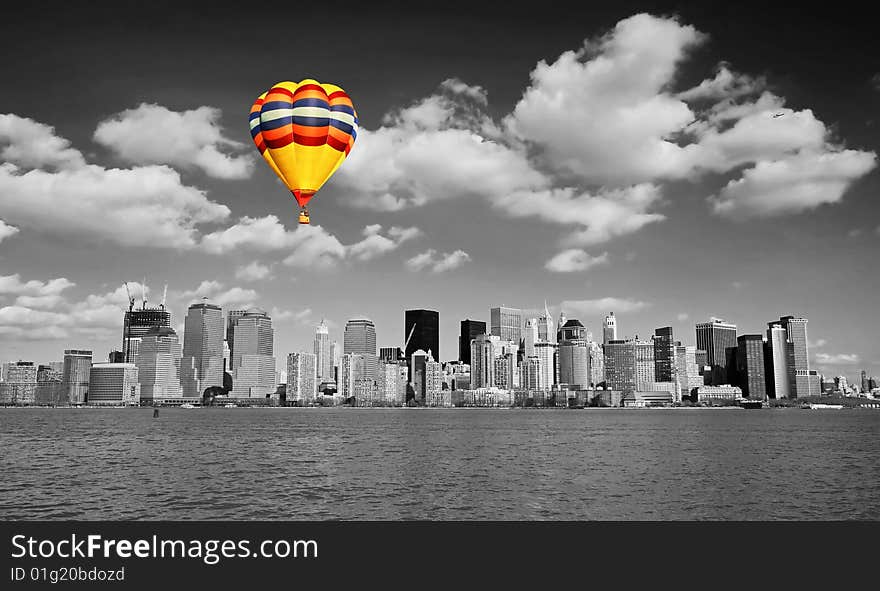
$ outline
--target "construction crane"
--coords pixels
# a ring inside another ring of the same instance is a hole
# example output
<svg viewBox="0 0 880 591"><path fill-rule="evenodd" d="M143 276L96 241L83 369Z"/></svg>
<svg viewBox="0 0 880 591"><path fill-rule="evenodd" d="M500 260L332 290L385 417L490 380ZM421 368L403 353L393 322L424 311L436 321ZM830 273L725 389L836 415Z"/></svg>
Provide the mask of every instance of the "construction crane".
<svg viewBox="0 0 880 591"><path fill-rule="evenodd" d="M132 295L129 286L127 282L123 282L128 296L129 304L128 314L126 316L124 325L123 346L123 353L124 357L123 359L125 363L129 363L129 347L130 337L129 339L130 329L131 315L134 307L135 299Z"/></svg>
<svg viewBox="0 0 880 591"><path fill-rule="evenodd" d="M415 330L416 324L414 323L406 340L404 346L403 353L404 351L404 356L406 356L406 350Z"/></svg>
<svg viewBox="0 0 880 591"><path fill-rule="evenodd" d="M163 311L165 310L166 306L167 292L168 284L166 283L164 287L163 295L162 300L160 306Z"/></svg>
<svg viewBox="0 0 880 591"><path fill-rule="evenodd" d="M146 279L144 276L143 283L141 284L142 294L142 309L146 309Z"/></svg>

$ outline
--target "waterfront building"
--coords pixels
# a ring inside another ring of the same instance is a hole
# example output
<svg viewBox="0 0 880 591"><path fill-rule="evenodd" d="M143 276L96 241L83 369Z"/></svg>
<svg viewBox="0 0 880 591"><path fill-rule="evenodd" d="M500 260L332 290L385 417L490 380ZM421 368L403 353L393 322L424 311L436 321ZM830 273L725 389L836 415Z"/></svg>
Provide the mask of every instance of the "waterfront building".
<svg viewBox="0 0 880 591"><path fill-rule="evenodd" d="M96 363L91 366L89 377L88 398L88 405L138 405L140 401L140 385L138 381L138 367L133 363Z"/></svg>
<svg viewBox="0 0 880 591"><path fill-rule="evenodd" d="M341 359L339 375L340 374L338 393L344 400L355 396L355 385L360 381L368 380L367 376L368 366L365 354L357 353L344 353Z"/></svg>
<svg viewBox="0 0 880 591"><path fill-rule="evenodd" d="M466 319L461 321L460 325L459 346L459 360L464 363L469 365L471 362L471 343L478 335L487 333L485 322Z"/></svg>
<svg viewBox="0 0 880 591"><path fill-rule="evenodd" d="M715 386L713 385L704 385L695 389L696 402L704 402L720 400L734 400L742 397L742 391L740 387L728 385Z"/></svg>
<svg viewBox="0 0 880 591"><path fill-rule="evenodd" d="M404 360L392 362L380 362L378 366L377 393L377 399L383 401L385 405L398 406L404 405L406 401L406 390L408 374L408 370Z"/></svg>
<svg viewBox="0 0 880 591"><path fill-rule="evenodd" d="M223 338L224 328L222 310L220 306L207 302L205 298L201 303L190 304L185 320L183 354L180 371L183 398L200 398L208 387L223 387Z"/></svg>
<svg viewBox="0 0 880 591"><path fill-rule="evenodd" d="M694 389L705 384L697 360L697 351L695 346L685 345L676 345L675 350L674 381L676 385L676 402L681 402L683 397L689 397Z"/></svg>
<svg viewBox="0 0 880 591"><path fill-rule="evenodd" d="M554 342L547 342L541 341L535 344L535 350L536 356L539 362L539 374L538 389L544 389L549 390L557 381L556 377L557 373L556 353L558 345Z"/></svg>
<svg viewBox="0 0 880 591"><path fill-rule="evenodd" d="M588 345L590 353L590 375L591 385L595 386L605 381L604 357L604 353L601 345L593 341L589 341Z"/></svg>
<svg viewBox="0 0 880 591"><path fill-rule="evenodd" d="M442 398L443 375L442 364L434 359L432 352L430 349L425 363L424 376L424 403L429 406L443 406Z"/></svg>
<svg viewBox="0 0 880 591"><path fill-rule="evenodd" d="M85 403L89 385L89 377L92 360L92 350L69 349L64 351L64 357L62 374L62 379L64 395L61 401L73 404L81 404Z"/></svg>
<svg viewBox="0 0 880 591"><path fill-rule="evenodd" d="M406 344L405 351L407 365L413 353L420 349L424 351L431 350L436 359L440 359L439 332L439 313L433 310L419 309L405 310L403 342ZM410 342L405 342L408 337Z"/></svg>
<svg viewBox="0 0 880 591"><path fill-rule="evenodd" d="M276 388L275 374L276 362L274 355L274 331L271 318L264 310L252 308L236 319L234 326L234 338L231 357L233 385L231 396L239 398L264 398L274 392Z"/></svg>
<svg viewBox="0 0 880 591"><path fill-rule="evenodd" d="M31 405L36 403L37 393L37 368L32 361L20 361L6 364L5 379L0 385L0 403L14 405Z"/></svg>
<svg viewBox="0 0 880 591"><path fill-rule="evenodd" d="M319 377L317 372L318 358L316 353L298 352L288 354L287 365L287 402L299 405L307 405L316 401L318 389Z"/></svg>
<svg viewBox="0 0 880 591"><path fill-rule="evenodd" d="M323 318L315 331L313 350L316 361L316 374L319 382L328 382L335 380L333 354L329 337L329 328Z"/></svg>
<svg viewBox="0 0 880 591"><path fill-rule="evenodd" d="M490 309L490 334L497 336L503 341L508 341L513 343L518 347L522 337L522 310L520 309L501 306Z"/></svg>
<svg viewBox="0 0 880 591"><path fill-rule="evenodd" d="M740 335L737 340L738 344L737 351L737 373L743 395L751 399L763 400L767 398L767 386L766 363L764 355L765 343L762 335L756 334Z"/></svg>
<svg viewBox="0 0 880 591"><path fill-rule="evenodd" d="M138 370L138 380L140 384L140 401L145 404L160 403L168 399L182 398L182 391L180 377L180 371L182 355L182 347L175 331L170 327L154 326L142 336L135 364Z"/></svg>
<svg viewBox="0 0 880 591"><path fill-rule="evenodd" d="M728 369L732 370L735 368L727 366L730 360L728 349L737 347L737 328L735 324L728 323L721 319L713 317L709 322L696 324L696 342L697 350L706 350L706 360L705 365L711 367L711 380L713 384L724 384L728 382Z"/></svg>
<svg viewBox="0 0 880 591"><path fill-rule="evenodd" d="M558 343L557 355L559 370L559 377L558 384L563 384L572 389L585 389L589 387L591 379L590 364L590 349L586 341L580 337L583 332L567 331L563 327L563 339ZM577 320L569 320L568 324L575 323L580 324Z"/></svg>
<svg viewBox="0 0 880 591"><path fill-rule="evenodd" d="M603 346L608 344L611 340L617 340L617 328L616 319L612 311L607 317L606 315L603 325Z"/></svg>
<svg viewBox="0 0 880 591"><path fill-rule="evenodd" d="M426 367L429 357L428 352L420 349L412 353L410 360L410 378L414 392L415 398L418 402L424 403L426 398L427 388L426 371Z"/></svg>
<svg viewBox="0 0 880 591"><path fill-rule="evenodd" d="M620 406L631 408L639 408L665 406L673 404L673 395L667 391L663 390L637 390L627 392L623 394L620 400Z"/></svg>
<svg viewBox="0 0 880 591"><path fill-rule="evenodd" d="M535 343L539 341L538 328L538 323L537 318L530 318L526 320L523 335L523 354L525 358L535 356Z"/></svg>
<svg viewBox="0 0 880 591"><path fill-rule="evenodd" d="M343 349L343 354L358 354L363 356L364 370L363 379L374 380L376 375L377 359L376 332L374 323L369 318L354 318L347 322L344 330Z"/></svg>
<svg viewBox="0 0 880 591"><path fill-rule="evenodd" d="M788 380L792 398L815 396L820 394L818 373L810 370L807 333L807 319L788 315L781 317L778 323L786 332L786 363L788 374ZM770 326L777 322L771 322Z"/></svg>

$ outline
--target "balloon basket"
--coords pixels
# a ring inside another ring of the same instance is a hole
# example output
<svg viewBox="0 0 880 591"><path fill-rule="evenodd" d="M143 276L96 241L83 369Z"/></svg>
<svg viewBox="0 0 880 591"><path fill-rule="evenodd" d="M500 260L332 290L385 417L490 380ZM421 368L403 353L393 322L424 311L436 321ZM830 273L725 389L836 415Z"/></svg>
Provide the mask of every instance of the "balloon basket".
<svg viewBox="0 0 880 591"><path fill-rule="evenodd" d="M310 219L309 214L307 210L304 209L300 211L299 216L299 223L302 224L310 224Z"/></svg>

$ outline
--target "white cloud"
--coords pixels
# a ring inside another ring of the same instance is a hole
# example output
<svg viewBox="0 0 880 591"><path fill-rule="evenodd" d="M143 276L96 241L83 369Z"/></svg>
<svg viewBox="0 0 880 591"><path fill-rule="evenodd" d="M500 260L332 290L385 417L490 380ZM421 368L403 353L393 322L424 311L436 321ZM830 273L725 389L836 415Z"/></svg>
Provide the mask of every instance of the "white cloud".
<svg viewBox="0 0 880 591"><path fill-rule="evenodd" d="M760 91L766 86L766 81L763 77L756 78L732 71L727 63L720 63L715 78L704 80L697 86L677 94L678 98L687 101L693 101L705 99L714 100L751 95Z"/></svg>
<svg viewBox="0 0 880 591"><path fill-rule="evenodd" d="M18 233L20 231L17 227L6 224L3 220L0 220L0 243L5 239L10 237Z"/></svg>
<svg viewBox="0 0 880 591"><path fill-rule="evenodd" d="M821 365L857 365L862 362L859 354L846 353L832 354L820 353L816 353L814 357L814 363Z"/></svg>
<svg viewBox="0 0 880 591"><path fill-rule="evenodd" d="M558 189L529 193L513 193L499 197L494 202L495 206L502 209L509 215L517 217L534 217L558 224L576 226L575 232L565 239L566 244L588 246L608 241L614 237L633 233L647 224L665 219L664 215L649 210L661 200L660 188L651 184L642 184L621 189L603 191L595 194L587 193L578 193L571 189Z"/></svg>
<svg viewBox="0 0 880 591"><path fill-rule="evenodd" d="M247 308L255 306L258 299L258 294L255 290L242 288L237 286L228 288L222 283L214 280L205 280L195 289L182 292L179 297L192 303L204 298L224 308L233 309Z"/></svg>
<svg viewBox="0 0 880 591"><path fill-rule="evenodd" d="M584 271L592 267L599 265L607 264L608 260L608 253L606 252L598 256L593 256L582 249L575 248L563 251L557 254L545 263L545 268L551 271L558 272L569 272Z"/></svg>
<svg viewBox="0 0 880 591"><path fill-rule="evenodd" d="M677 320L680 322L686 321L689 317L690 316L686 313L679 313L677 316Z"/></svg>
<svg viewBox="0 0 880 591"><path fill-rule="evenodd" d="M250 147L225 137L219 123L221 113L219 109L206 106L180 112L170 110L160 105L143 103L136 108L126 110L100 122L94 134L94 140L112 150L125 161L136 165L165 164L186 168L199 168L212 177L224 179L243 179L251 175L255 158L251 153L236 156L223 152L221 148L239 151Z"/></svg>
<svg viewBox="0 0 880 591"><path fill-rule="evenodd" d="M16 274L5 276L0 276L0 295L9 294L24 296L47 296L58 295L76 284L63 277L54 279L47 281L31 280L24 282L21 280L20 276L17 272Z"/></svg>
<svg viewBox="0 0 880 591"><path fill-rule="evenodd" d="M680 146L671 138L696 118L687 103L666 92L687 52L705 37L691 26L679 24L676 20L639 14L620 21L607 35L577 51L565 51L551 65L541 60L531 73L531 83L505 123L512 133L541 147L548 165L559 171L576 176L593 183L627 185L663 178L678 178L689 174L696 149L691 146Z"/></svg>
<svg viewBox="0 0 880 591"><path fill-rule="evenodd" d="M419 271L427 269L434 273L439 273L455 269L472 259L466 252L459 250L449 253L439 253L434 249L430 249L422 253L416 255L406 261L404 266L411 271Z"/></svg>
<svg viewBox="0 0 880 591"><path fill-rule="evenodd" d="M566 300L561 303L561 309L565 311L568 317L575 317L579 315L583 317L605 314L610 312L621 313L636 312L651 305L646 302L627 298L607 297L602 298L579 300Z"/></svg>
<svg viewBox="0 0 880 591"><path fill-rule="evenodd" d="M264 279L271 278L271 270L270 266L264 265L257 261L253 261L247 265L238 267L235 272L236 278L246 281L256 281Z"/></svg>
<svg viewBox="0 0 880 591"><path fill-rule="evenodd" d="M13 114L0 114L0 159L27 168L49 167L59 169L78 168L85 165L84 158L79 151L71 147L69 141L56 135L53 127Z"/></svg>
<svg viewBox="0 0 880 591"><path fill-rule="evenodd" d="M862 230L858 228L853 228L855 229L850 230L847 235L850 238L856 238L862 235Z"/></svg>
<svg viewBox="0 0 880 591"><path fill-rule="evenodd" d="M402 243L421 235L421 231L414 227L407 228L395 227L390 228L388 232L391 238L381 235L382 225L374 224L364 228L365 238L359 242L348 246L348 254L356 260L367 261L397 249Z"/></svg>
<svg viewBox="0 0 880 591"><path fill-rule="evenodd" d="M741 178L730 181L717 196L710 197L714 213L738 220L801 212L813 209L821 205L839 202L846 190L853 181L873 169L876 164L875 154L851 150L837 152L804 152L776 161L763 161L744 171Z"/></svg>
<svg viewBox="0 0 880 591"><path fill-rule="evenodd" d="M827 341L824 339L819 339L814 342L812 341L808 341L808 346L811 348L820 348L826 345Z"/></svg>

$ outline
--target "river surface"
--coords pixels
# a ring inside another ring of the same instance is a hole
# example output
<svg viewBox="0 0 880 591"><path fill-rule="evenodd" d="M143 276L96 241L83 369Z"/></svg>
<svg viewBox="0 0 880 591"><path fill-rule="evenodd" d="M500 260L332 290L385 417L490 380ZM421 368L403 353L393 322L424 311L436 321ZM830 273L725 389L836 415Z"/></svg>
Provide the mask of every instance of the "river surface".
<svg viewBox="0 0 880 591"><path fill-rule="evenodd" d="M0 519L158 520L219 519L524 520L880 520L880 410L727 409L607 409L567 410L278 408L274 409L162 409L154 420L152 409L0 409Z"/></svg>

